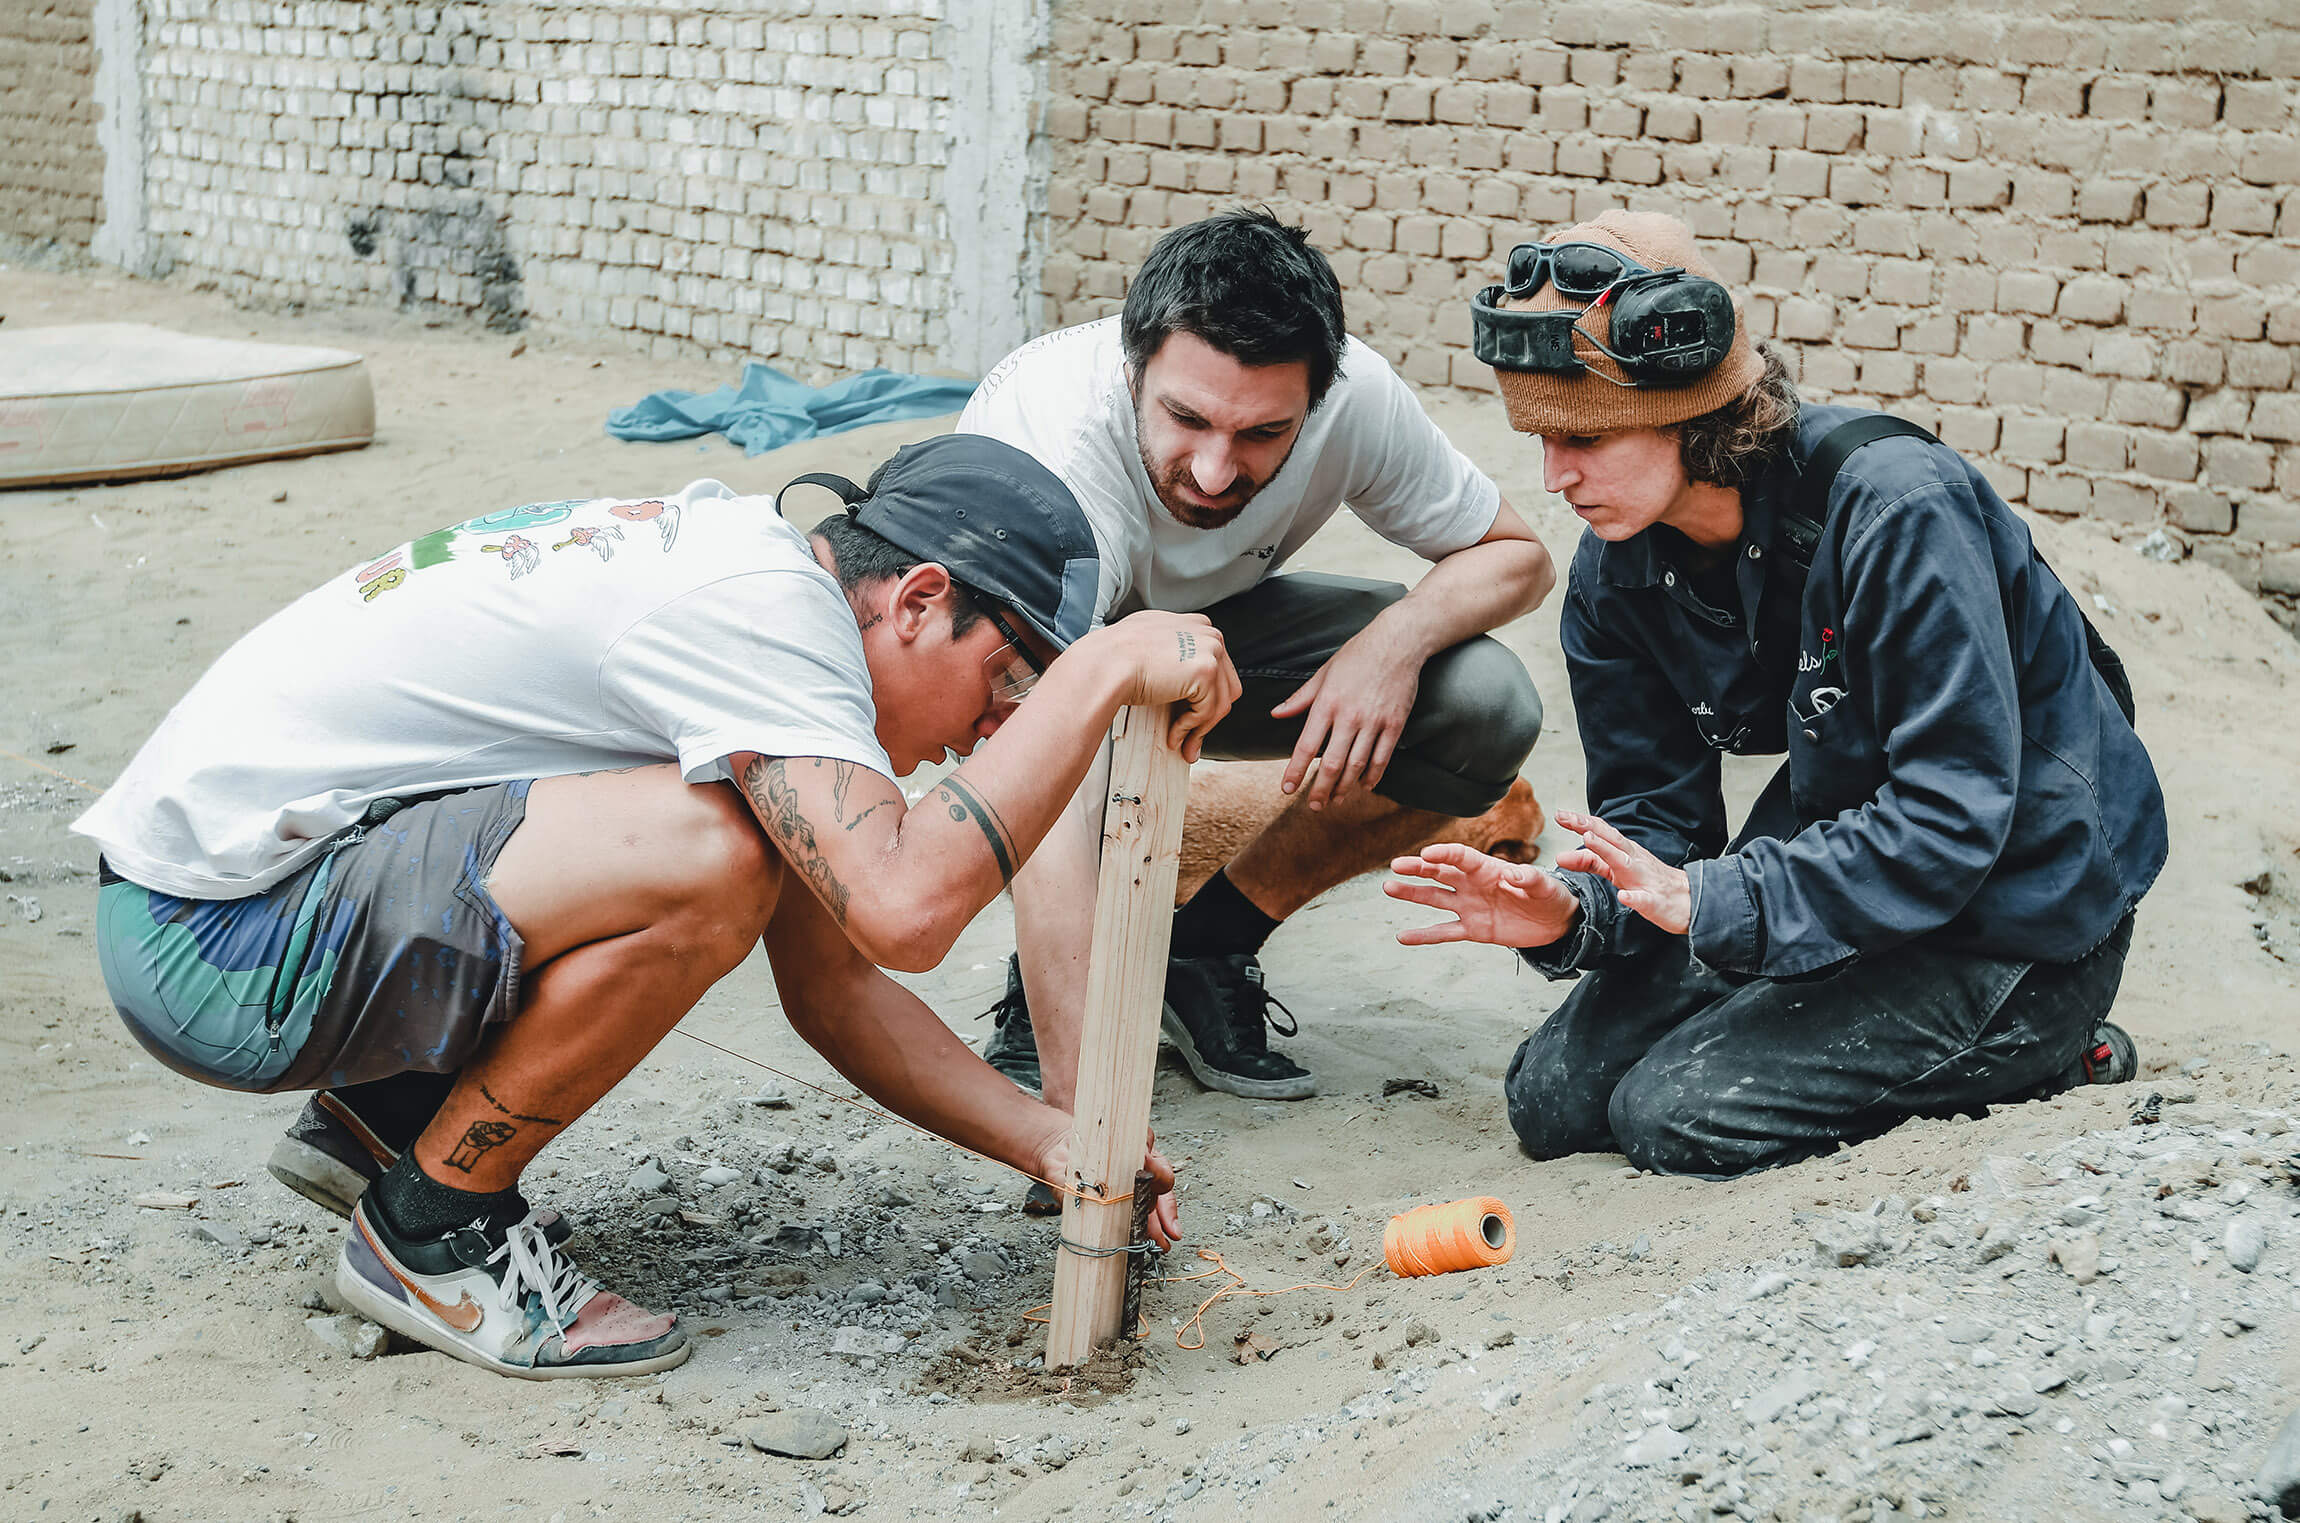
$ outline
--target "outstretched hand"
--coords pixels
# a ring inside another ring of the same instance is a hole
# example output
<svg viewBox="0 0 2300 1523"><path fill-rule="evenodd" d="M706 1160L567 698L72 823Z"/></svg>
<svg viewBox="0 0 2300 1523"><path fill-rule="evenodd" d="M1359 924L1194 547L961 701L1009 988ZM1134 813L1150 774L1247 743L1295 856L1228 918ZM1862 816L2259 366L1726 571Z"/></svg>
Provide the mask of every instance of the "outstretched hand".
<svg viewBox="0 0 2300 1523"><path fill-rule="evenodd" d="M1455 920L1400 931L1397 938L1402 945L1429 945L1460 941L1474 941L1515 948L1545 947L1565 936L1571 928L1579 905L1571 890L1550 873L1535 865L1507 863L1461 843L1436 843L1416 855L1393 859L1392 871L1398 875L1382 885L1389 897L1454 913Z"/></svg>
<svg viewBox="0 0 2300 1523"><path fill-rule="evenodd" d="M1690 927L1690 878L1684 870L1666 863L1598 817L1563 810L1553 817L1558 825L1583 835L1582 846L1559 856L1561 869L1590 872L1613 885L1620 903L1667 932L1684 935Z"/></svg>

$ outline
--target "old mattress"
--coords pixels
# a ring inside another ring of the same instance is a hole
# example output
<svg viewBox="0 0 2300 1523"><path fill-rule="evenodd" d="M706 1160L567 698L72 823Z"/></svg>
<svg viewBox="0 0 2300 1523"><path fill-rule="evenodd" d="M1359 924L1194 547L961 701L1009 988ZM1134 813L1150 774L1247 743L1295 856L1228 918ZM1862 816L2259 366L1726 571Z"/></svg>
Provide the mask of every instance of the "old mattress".
<svg viewBox="0 0 2300 1523"><path fill-rule="evenodd" d="M115 323L0 330L0 487L130 478L186 472L257 459L358 447L371 441L374 430L373 396L362 357L349 351L200 337L139 324Z"/></svg>

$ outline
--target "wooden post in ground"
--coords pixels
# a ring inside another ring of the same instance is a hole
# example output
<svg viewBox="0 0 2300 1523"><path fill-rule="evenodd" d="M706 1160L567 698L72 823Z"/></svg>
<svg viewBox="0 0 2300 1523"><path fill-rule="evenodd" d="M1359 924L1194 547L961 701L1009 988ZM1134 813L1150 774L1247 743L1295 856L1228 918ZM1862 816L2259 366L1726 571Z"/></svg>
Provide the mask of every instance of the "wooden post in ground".
<svg viewBox="0 0 2300 1523"><path fill-rule="evenodd" d="M1147 1131L1189 768L1163 741L1171 717L1165 707L1129 707L1115 721L1070 1151L1070 1188L1086 1195L1130 1195ZM1046 1363L1049 1369L1076 1367L1117 1337L1129 1261L1127 1253L1086 1254L1058 1248ZM1065 1197L1061 1237L1090 1250L1124 1248L1132 1236L1133 1206L1126 1200L1105 1203Z"/></svg>

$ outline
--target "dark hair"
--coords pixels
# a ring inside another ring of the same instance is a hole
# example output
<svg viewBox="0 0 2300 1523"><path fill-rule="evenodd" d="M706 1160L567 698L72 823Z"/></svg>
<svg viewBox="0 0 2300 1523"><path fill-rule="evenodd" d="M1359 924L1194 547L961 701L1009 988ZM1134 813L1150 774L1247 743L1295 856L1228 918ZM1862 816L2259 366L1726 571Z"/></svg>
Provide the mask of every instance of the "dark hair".
<svg viewBox="0 0 2300 1523"><path fill-rule="evenodd" d="M1755 346L1765 368L1752 386L1726 405L1676 425L1681 462L1690 480L1739 489L1785 453L1797 422L1801 401L1778 350L1770 343L1761 342Z"/></svg>
<svg viewBox="0 0 2300 1523"><path fill-rule="evenodd" d="M1326 256L1309 244L1304 229L1284 226L1269 210L1240 207L1172 230L1158 240L1136 274L1124 301L1120 332L1126 359L1136 378L1170 335L1187 332L1248 367L1303 362L1309 371L1311 409L1315 409L1341 371L1345 332L1340 286Z"/></svg>
<svg viewBox="0 0 2300 1523"><path fill-rule="evenodd" d="M841 511L824 518L810 533L829 542L835 564L835 574L843 592L850 598L867 585L904 575L924 561L909 553ZM951 620L953 638L965 635L982 617L981 603L974 589L952 579Z"/></svg>

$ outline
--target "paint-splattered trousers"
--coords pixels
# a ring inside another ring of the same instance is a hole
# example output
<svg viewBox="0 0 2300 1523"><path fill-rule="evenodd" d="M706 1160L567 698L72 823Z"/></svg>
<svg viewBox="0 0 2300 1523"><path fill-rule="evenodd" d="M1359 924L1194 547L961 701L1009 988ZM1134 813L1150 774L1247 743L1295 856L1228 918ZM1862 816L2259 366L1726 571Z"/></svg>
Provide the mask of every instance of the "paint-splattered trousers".
<svg viewBox="0 0 2300 1523"><path fill-rule="evenodd" d="M1544 1159L1591 1151L1619 1151L1640 1168L1721 1179L1797 1161L1885 1132L1910 1117L1982 1113L1986 1106L2054 1094L2074 1082L2098 1024L2107 1018L2120 982L2134 923L2128 915L2096 949L2072 963L2023 963L1957 952L1924 937L1810 980L1781 981L1724 973L1696 964L1683 937L1659 951L1586 972L1564 1002L1517 1050L1504 1083L1509 1116L1526 1152Z"/></svg>

